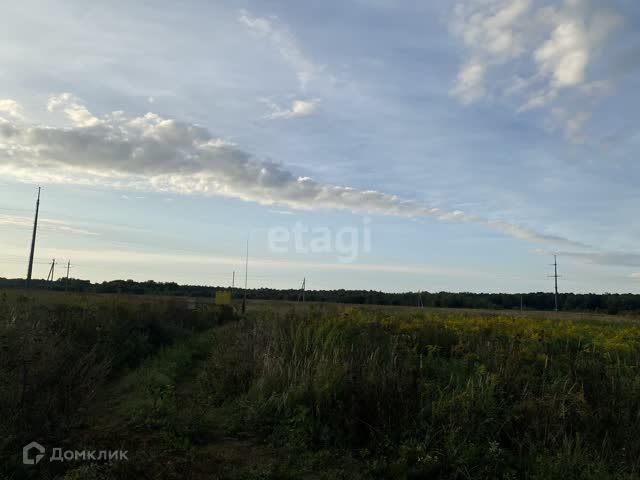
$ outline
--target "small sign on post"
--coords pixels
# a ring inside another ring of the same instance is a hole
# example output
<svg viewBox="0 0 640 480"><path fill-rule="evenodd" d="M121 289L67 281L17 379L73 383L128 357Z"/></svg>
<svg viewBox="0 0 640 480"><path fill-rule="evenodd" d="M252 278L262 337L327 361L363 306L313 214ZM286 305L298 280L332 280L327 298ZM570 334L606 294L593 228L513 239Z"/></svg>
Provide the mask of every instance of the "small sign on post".
<svg viewBox="0 0 640 480"><path fill-rule="evenodd" d="M230 291L218 290L215 294L215 304L218 305L229 305L231 302L231 293Z"/></svg>

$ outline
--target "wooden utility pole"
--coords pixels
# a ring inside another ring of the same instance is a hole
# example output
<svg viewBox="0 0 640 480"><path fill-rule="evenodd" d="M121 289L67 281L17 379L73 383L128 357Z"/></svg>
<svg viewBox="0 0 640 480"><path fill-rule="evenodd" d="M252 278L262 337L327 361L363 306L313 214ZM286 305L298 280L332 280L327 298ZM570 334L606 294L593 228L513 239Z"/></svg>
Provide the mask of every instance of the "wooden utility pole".
<svg viewBox="0 0 640 480"><path fill-rule="evenodd" d="M31 286L32 273L35 247L39 209L40 197L40 193L41 187L38 187L38 192L36 204L36 209L35 213L33 229L28 268L26 283L26 287L28 290Z"/></svg>
<svg viewBox="0 0 640 480"><path fill-rule="evenodd" d="M68 260L66 275L65 288L65 292L67 292L68 291L69 277L70 264L70 260Z"/></svg>
<svg viewBox="0 0 640 480"><path fill-rule="evenodd" d="M49 282L53 282L54 278L55 262L55 257L52 261L50 269L47 277L47 281Z"/></svg>

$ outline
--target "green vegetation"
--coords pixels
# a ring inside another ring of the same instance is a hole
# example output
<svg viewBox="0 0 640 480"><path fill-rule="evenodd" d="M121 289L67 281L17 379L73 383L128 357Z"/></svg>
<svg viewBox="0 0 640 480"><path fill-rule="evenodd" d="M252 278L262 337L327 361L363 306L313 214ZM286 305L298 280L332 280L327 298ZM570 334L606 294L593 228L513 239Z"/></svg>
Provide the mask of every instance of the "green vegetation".
<svg viewBox="0 0 640 480"><path fill-rule="evenodd" d="M207 303L139 297L39 294L30 298L4 293L0 301L0 375L6 380L0 388L1 473L10 478L109 479L126 478L259 479L408 478L479 479L633 479L640 475L640 324L634 318L518 315L420 309L254 303L243 318ZM127 449L129 462L42 462L35 466L21 466L21 446L32 440L73 449Z"/></svg>
<svg viewBox="0 0 640 480"><path fill-rule="evenodd" d="M401 306L416 306L421 304L425 307L440 308L519 310L522 304L525 310L555 310L554 294L547 292L538 292L518 294L455 292L413 292L395 293L361 290L306 290L305 299L311 302ZM33 280L33 287L42 290L79 292L84 293L120 293L140 295L154 295L196 297L211 297L215 290L229 288L188 285L180 285L174 282L158 282L152 281L138 282L131 280L117 280L92 284L89 280L71 279L67 282L64 278L50 283L44 280ZM640 294L592 294L559 293L558 301L561 311L594 312L609 314L640 312ZM300 295L300 289L285 289L260 288L247 290L247 298L253 300L275 300L296 301ZM0 278L0 288L9 288L20 289L24 287L25 279L10 279Z"/></svg>
<svg viewBox="0 0 640 480"><path fill-rule="evenodd" d="M89 408L102 388L136 367L146 358L177 341L190 338L197 332L206 330L233 317L232 312L215 309L208 305L187 304L173 300L132 298L128 297L42 294L27 296L9 291L0 293L0 457L0 476L12 478L22 470L21 446L35 440L45 445L63 445L85 425ZM24 469L29 478L39 478L45 468L61 466L46 462L37 474Z"/></svg>

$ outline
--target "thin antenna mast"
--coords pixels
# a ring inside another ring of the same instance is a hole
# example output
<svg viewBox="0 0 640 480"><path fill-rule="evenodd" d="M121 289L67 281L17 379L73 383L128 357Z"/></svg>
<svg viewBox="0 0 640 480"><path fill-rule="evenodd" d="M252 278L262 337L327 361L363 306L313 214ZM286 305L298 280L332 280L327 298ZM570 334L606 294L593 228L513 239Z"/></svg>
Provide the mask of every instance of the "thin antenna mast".
<svg viewBox="0 0 640 480"><path fill-rule="evenodd" d="M242 313L245 313L246 309L247 288L248 270L248 262L249 244L249 240L247 237L246 247L246 251L245 272L245 278L244 293L242 307Z"/></svg>
<svg viewBox="0 0 640 480"><path fill-rule="evenodd" d="M559 276L557 272L557 255L554 255L554 263L550 265L555 267L554 268L554 274L549 277L553 277L555 282L555 290L554 295L555 309L556 313L558 310L558 280Z"/></svg>
<svg viewBox="0 0 640 480"><path fill-rule="evenodd" d="M27 275L26 284L26 288L29 289L31 285L32 274L34 255L36 238L38 217L39 212L40 194L41 187L38 187L38 191L34 221L32 237L30 252Z"/></svg>

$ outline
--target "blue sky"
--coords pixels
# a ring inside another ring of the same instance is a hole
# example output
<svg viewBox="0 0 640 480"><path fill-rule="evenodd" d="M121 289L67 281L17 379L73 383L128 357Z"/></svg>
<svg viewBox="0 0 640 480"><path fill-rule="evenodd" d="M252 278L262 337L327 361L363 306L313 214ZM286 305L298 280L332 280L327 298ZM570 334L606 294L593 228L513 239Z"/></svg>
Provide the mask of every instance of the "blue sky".
<svg viewBox="0 0 640 480"><path fill-rule="evenodd" d="M460 0L456 2L357 1L332 2L136 2L19 2L4 8L0 47L0 277L25 276L36 186L43 185L41 228L37 244L35 276L45 277L51 258L73 263L73 276L98 280L121 278L171 280L184 283L228 284L235 269L237 282L242 284L245 241L250 237L250 286L297 287L306 276L308 288L356 288L390 290L516 291L549 290L552 255L558 253L564 291L640 291L638 163L639 123L640 6L635 1ZM274 247L274 232L289 232L289 241Z"/></svg>

